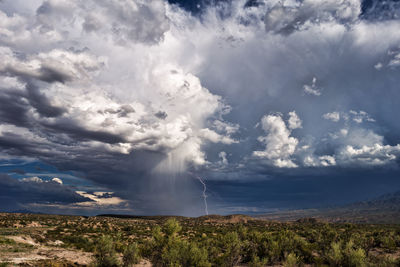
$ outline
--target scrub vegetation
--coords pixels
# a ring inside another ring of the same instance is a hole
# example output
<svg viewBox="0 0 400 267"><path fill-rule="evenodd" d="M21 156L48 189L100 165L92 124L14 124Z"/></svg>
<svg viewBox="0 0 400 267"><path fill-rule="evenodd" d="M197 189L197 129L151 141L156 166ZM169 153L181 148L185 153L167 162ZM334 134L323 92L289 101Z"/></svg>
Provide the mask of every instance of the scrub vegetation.
<svg viewBox="0 0 400 267"><path fill-rule="evenodd" d="M93 217L19 214L0 214L0 266L84 266L251 266L400 266L400 225L335 223L328 223L310 219L304 219L300 221L282 223L255 219L244 215L217 216L213 215L195 218L159 216L143 217L121 217L99 216ZM72 257L64 256L66 251L71 253Z"/></svg>

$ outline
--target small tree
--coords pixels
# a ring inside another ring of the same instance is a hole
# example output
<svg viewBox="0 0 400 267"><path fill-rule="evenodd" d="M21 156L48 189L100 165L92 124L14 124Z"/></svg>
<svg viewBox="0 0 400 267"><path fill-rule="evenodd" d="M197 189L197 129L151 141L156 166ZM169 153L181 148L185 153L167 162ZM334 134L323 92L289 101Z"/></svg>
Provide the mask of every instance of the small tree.
<svg viewBox="0 0 400 267"><path fill-rule="evenodd" d="M241 258L242 247L242 243L237 233L235 232L229 232L222 237L221 241L221 245L224 252L222 256L220 258L220 263L224 266L235 266L240 262Z"/></svg>
<svg viewBox="0 0 400 267"><path fill-rule="evenodd" d="M187 249L189 249L188 250L186 254L187 256L185 261L187 262L182 266L187 266L206 267L210 267L211 265L208 261L208 255L207 250L203 248L199 248L195 243L190 243Z"/></svg>

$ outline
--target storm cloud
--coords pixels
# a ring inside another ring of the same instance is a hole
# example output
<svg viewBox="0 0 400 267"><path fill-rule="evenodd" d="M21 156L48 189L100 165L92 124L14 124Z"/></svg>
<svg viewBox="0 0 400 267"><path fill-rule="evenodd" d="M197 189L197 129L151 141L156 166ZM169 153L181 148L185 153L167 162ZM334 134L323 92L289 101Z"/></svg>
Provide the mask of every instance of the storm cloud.
<svg viewBox="0 0 400 267"><path fill-rule="evenodd" d="M288 185L291 177L306 179L305 184L311 184L321 177L337 181L337 188L346 187L345 179L337 179L338 173L350 171L357 176L371 169L379 176L380 171L387 169L389 178L397 177L400 152L400 127L395 114L399 113L400 56L399 7L396 3L386 4L375 1L348 0L338 1L288 1L269 0L247 1L241 0L185 5L178 2L130 0L95 1L37 0L28 2L5 0L0 2L0 159L8 164L16 159L41 162L55 167L60 173L72 171L78 173L80 184L64 199L54 199L35 184L21 182L21 177L2 176L6 184L28 191L36 192L17 203L39 202L39 196L60 205L84 202L83 197L99 202L96 196L87 192L90 186L112 193L117 206L136 214L155 213L198 215L202 213L201 186L195 176L200 174L210 185L210 211L231 212L238 206L243 211L248 203L258 203L261 207L274 208L277 202L261 194L239 196L237 188L252 191L249 187L270 184L279 192ZM313 194L309 193L301 203L312 203ZM62 184L50 182L41 185L65 188ZM301 198L301 191L288 197L287 204L295 196ZM318 181L314 193L324 186Z"/></svg>
<svg viewBox="0 0 400 267"><path fill-rule="evenodd" d="M89 201L91 200L78 194L71 188L63 186L60 179L56 180L44 181L37 177L25 178L19 181L10 177L5 174L0 174L0 196L1 202L0 206L3 210L10 211L26 208L30 205L35 204L48 204L50 203L54 205L59 204L68 204L85 201Z"/></svg>

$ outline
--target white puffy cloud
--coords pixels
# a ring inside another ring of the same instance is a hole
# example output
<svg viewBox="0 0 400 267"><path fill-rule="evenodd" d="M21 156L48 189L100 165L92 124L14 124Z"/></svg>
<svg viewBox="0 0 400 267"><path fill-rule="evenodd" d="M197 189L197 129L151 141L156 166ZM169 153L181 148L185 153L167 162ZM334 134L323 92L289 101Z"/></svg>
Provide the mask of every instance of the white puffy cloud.
<svg viewBox="0 0 400 267"><path fill-rule="evenodd" d="M100 208L106 206L118 206L126 204L126 200L124 200L118 197L114 196L114 192L96 192L90 193L83 191L76 191L77 194L91 200L92 201L88 201L80 202L74 204L75 206L84 207Z"/></svg>
<svg viewBox="0 0 400 267"><path fill-rule="evenodd" d="M384 137L369 129L360 128L356 121L356 124L346 129L341 129L338 134L329 135L331 139L326 140L327 143L335 147L335 153L330 156L336 163L338 165L345 167L368 167L389 164L394 164L399 154L399 145L394 145L394 146L386 144Z"/></svg>
<svg viewBox="0 0 400 267"><path fill-rule="evenodd" d="M352 110L351 109L349 113L352 117L352 120L357 123L361 123L365 121L371 122L375 122L375 120L369 116L369 114L364 111L359 111L359 112Z"/></svg>
<svg viewBox="0 0 400 267"><path fill-rule="evenodd" d="M261 122L262 128L268 134L257 139L266 145L265 151L254 151L252 155L257 158L266 160L267 164L280 168L285 167L331 167L335 166L348 167L355 167L359 168L390 164L394 163L400 153L400 145L393 146L385 144L384 137L371 130L360 127L358 119L372 120L366 112L360 111L361 112L350 111L344 115L348 115L347 120L355 121L355 124L350 124L345 128L341 128L336 132L330 133L325 137L317 141L311 136L311 141L306 138L300 139L291 136L291 130L299 127L290 127L290 118L293 118L296 113L294 112L289 116L288 127L284 121L281 114L271 115L264 116ZM339 112L324 114L323 118L335 121L339 121ZM334 149L327 154L318 147L331 147ZM301 121L296 114L296 120Z"/></svg>
<svg viewBox="0 0 400 267"><path fill-rule="evenodd" d="M374 64L374 68L377 70L379 70L383 68L383 64L380 62L378 62L375 66Z"/></svg>
<svg viewBox="0 0 400 267"><path fill-rule="evenodd" d="M313 0L306 0L301 2L285 1L280 2L268 11L265 17L265 26L268 31L281 34L290 34L297 30L303 30L313 24L328 23L335 19L339 22L345 24L354 22L360 13L360 2L356 0L338 1L331 0L322 2Z"/></svg>
<svg viewBox="0 0 400 267"><path fill-rule="evenodd" d="M295 129L302 128L302 122L300 118L298 116L295 111L293 111L288 113L289 117L288 121L288 125L289 129Z"/></svg>
<svg viewBox="0 0 400 267"><path fill-rule="evenodd" d="M336 164L336 160L334 156L325 155L316 157L316 156L309 155L304 157L303 163L305 167L324 167L335 166Z"/></svg>
<svg viewBox="0 0 400 267"><path fill-rule="evenodd" d="M262 129L266 132L267 136L261 136L257 139L266 145L265 151L254 151L253 154L255 157L260 158L267 159L269 164L281 168L294 168L298 166L291 160L291 156L295 153L296 148L298 144L298 140L291 136L291 130L289 130L293 128L288 129L285 123L280 114L274 115L267 115L263 117L261 121L261 125ZM294 111L291 117L292 119L296 113Z"/></svg>
<svg viewBox="0 0 400 267"><path fill-rule="evenodd" d="M317 80L315 76L312 80L312 84L311 85L307 85L307 84L303 86L304 92L307 94L311 95L320 96L321 94L321 89L318 88L316 84Z"/></svg>
<svg viewBox="0 0 400 267"><path fill-rule="evenodd" d="M394 68L400 66L400 52L396 53L391 53L389 54L394 54L393 57L388 64L388 66Z"/></svg>
<svg viewBox="0 0 400 267"><path fill-rule="evenodd" d="M226 134L229 135L236 133L239 129L240 128L238 124L235 124L219 120L215 120L213 123L213 127L218 131Z"/></svg>
<svg viewBox="0 0 400 267"><path fill-rule="evenodd" d="M63 184L63 181L59 178L55 177L51 179L51 181L61 184Z"/></svg>
<svg viewBox="0 0 400 267"><path fill-rule="evenodd" d="M200 132L200 136L205 139L210 141L214 143L217 143L230 144L238 142L229 137L225 136L223 136L207 128L206 129L202 129Z"/></svg>
<svg viewBox="0 0 400 267"><path fill-rule="evenodd" d="M34 176L36 177L23 178L22 181L25 182L30 182L39 183L43 183L43 180L41 178Z"/></svg>
<svg viewBox="0 0 400 267"><path fill-rule="evenodd" d="M221 160L220 161L221 165L227 165L228 163L227 157L227 153L224 151L220 151L222 152L219 152L218 156Z"/></svg>
<svg viewBox="0 0 400 267"><path fill-rule="evenodd" d="M323 116L322 117L327 120L330 120L334 122L338 122L340 119L340 113L338 112L330 112L332 113L327 113L323 114Z"/></svg>
<svg viewBox="0 0 400 267"><path fill-rule="evenodd" d="M370 116L367 112L363 111L357 111L351 110L348 112L342 112L340 113L336 111L332 112L325 113L322 117L327 120L330 120L334 122L338 122L342 117L345 121L347 121L351 120L359 124L365 122L374 122L376 121L372 118Z"/></svg>
<svg viewBox="0 0 400 267"><path fill-rule="evenodd" d="M352 166L360 166L358 165L366 166L387 165L385 164L393 163L400 154L400 145L393 146L387 145L383 145L379 143L376 143L370 146L364 145L359 148L348 145L341 149L338 157L343 165Z"/></svg>

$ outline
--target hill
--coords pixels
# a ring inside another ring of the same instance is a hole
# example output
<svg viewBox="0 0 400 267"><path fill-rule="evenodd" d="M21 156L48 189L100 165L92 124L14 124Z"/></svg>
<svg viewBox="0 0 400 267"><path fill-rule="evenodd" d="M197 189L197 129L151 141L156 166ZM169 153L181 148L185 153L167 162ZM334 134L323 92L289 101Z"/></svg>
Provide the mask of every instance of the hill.
<svg viewBox="0 0 400 267"><path fill-rule="evenodd" d="M369 223L392 224L396 224L400 223L400 191L383 195L377 198L371 200L353 203L346 205L336 207L316 209L309 209L280 211L254 216L256 218L261 219L281 221L295 221L306 218L315 218L322 221L333 222Z"/></svg>

